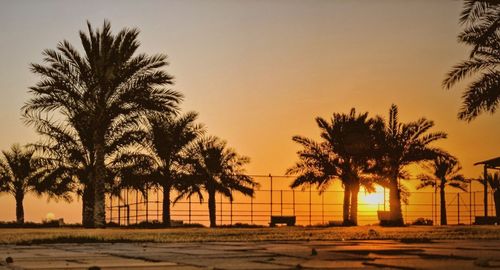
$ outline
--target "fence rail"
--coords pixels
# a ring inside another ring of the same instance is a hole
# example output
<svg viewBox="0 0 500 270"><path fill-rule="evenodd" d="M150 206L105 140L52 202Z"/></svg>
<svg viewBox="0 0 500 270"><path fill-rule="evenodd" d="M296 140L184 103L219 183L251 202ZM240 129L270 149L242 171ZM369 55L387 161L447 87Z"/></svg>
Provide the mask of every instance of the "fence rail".
<svg viewBox="0 0 500 270"><path fill-rule="evenodd" d="M232 225L238 223L243 223L261 225L268 225L272 216L295 216L299 225L316 225L342 221L343 191L339 190L326 191L320 194L310 187L308 190L263 189L255 190L255 196L251 198L235 194L233 202L219 194L216 198L216 216L218 225ZM134 190L124 190L121 195L107 198L107 221L123 225L131 225L143 222L162 222L162 190L152 190L144 195ZM475 216L484 216L483 208L484 204L483 191L453 192L448 191L445 196L448 224L473 224ZM419 191L411 193L408 204L403 204L403 216L406 222L412 222L418 218L424 218L432 221L436 225L440 224L440 201L439 192L426 192ZM195 197L182 200L171 206L171 219L190 224L200 223L207 226L209 222L208 204L205 199L202 203ZM378 224L377 211L389 210L388 195L388 189L374 194L359 193L358 224ZM494 216L493 193L488 195L488 215ZM176 197L174 192L172 198Z"/></svg>

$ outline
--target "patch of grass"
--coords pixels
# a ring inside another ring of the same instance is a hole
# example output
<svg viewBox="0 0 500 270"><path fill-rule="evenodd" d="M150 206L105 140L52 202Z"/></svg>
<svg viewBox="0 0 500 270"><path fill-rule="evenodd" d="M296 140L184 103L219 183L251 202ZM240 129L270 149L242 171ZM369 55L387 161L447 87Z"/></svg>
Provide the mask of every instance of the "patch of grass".
<svg viewBox="0 0 500 270"><path fill-rule="evenodd" d="M43 244L66 243L121 243L144 242L150 242L145 239L141 240L142 239L137 239L117 238L107 239L103 237L95 236L81 236L77 235L75 236L67 235L62 236L41 238L28 239L16 242L15 245L30 245Z"/></svg>
<svg viewBox="0 0 500 270"><path fill-rule="evenodd" d="M403 227L357 226L359 227L315 227L237 228L168 228L162 229L118 228L96 229L70 228L0 229L0 244L34 244L57 243L103 243L136 242L174 242L253 241L269 241L308 240L312 241L325 240L396 240L405 243L426 243L430 241L448 239L452 240L465 239L500 239L500 226L413 226Z"/></svg>

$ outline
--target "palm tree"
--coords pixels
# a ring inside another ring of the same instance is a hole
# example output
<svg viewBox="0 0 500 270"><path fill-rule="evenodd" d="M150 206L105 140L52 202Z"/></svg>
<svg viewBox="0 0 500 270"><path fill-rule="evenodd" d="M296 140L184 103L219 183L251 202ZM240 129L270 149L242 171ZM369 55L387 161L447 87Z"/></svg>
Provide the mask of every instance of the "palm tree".
<svg viewBox="0 0 500 270"><path fill-rule="evenodd" d="M286 171L286 175L297 175L295 179L290 185L291 188L296 188L302 186L316 184L320 193L324 192L334 180L340 180L341 171L338 157L331 151L331 147L325 142L319 143L307 138L299 136L295 136L291 139L300 145L304 148L296 152L300 159L295 165ZM349 224L350 194L349 186L343 184L344 188L343 219L344 224Z"/></svg>
<svg viewBox="0 0 500 270"><path fill-rule="evenodd" d="M428 172L420 175L417 178L421 180L421 184L416 189L421 189L427 187L434 187L435 189L439 189L440 193L441 225L447 225L445 187L448 186L460 189L466 192L467 185L467 181L460 172L462 168L458 160L454 157L448 154L444 154L437 156L428 164L424 165Z"/></svg>
<svg viewBox="0 0 500 270"><path fill-rule="evenodd" d="M376 147L376 132L381 129L381 120L368 118L368 113L357 115L354 108L349 114L333 114L331 122L319 117L315 119L322 132L321 136L324 142L318 143L303 137L297 136L293 137L294 141L302 145L303 149L298 152L300 161L287 171L287 174L299 174L291 185L292 188L306 184L316 184L322 193L334 179L340 179L344 188L343 219L344 224L357 225L358 194L361 185L369 192L374 191L374 179L375 179L373 162L374 158L373 154Z"/></svg>
<svg viewBox="0 0 500 270"><path fill-rule="evenodd" d="M473 47L468 59L454 66L448 74L443 82L443 86L448 89L460 81L467 77L478 77L467 88L463 95L463 103L458 118L469 121L474 119L483 112L488 112L492 114L495 112L500 102L500 73L497 71L500 66L500 40L497 33L500 26L500 1L496 0L465 0L464 7L460 19L460 23L464 24L465 28L460 34L458 38L460 42Z"/></svg>
<svg viewBox="0 0 500 270"><path fill-rule="evenodd" d="M398 110L397 106L393 104L390 109L389 114L389 121L384 123L385 128L384 136L380 138L380 151L378 160L379 174L383 177L387 177L389 180L390 193L389 197L391 216L393 225L404 225L401 204L401 197L402 185L398 182L404 174L406 166L422 161L430 160L434 159L437 154L441 152L439 149L430 146L431 143L448 136L442 132L434 132L430 133L429 131L434 125L433 121L422 118L416 121L407 123L400 123L398 120Z"/></svg>
<svg viewBox="0 0 500 270"><path fill-rule="evenodd" d="M496 213L496 217L500 219L500 173L496 172L494 173L489 173L487 177L487 182L490 186L492 188L495 207ZM480 176L479 182L484 185L484 178Z"/></svg>
<svg viewBox="0 0 500 270"><path fill-rule="evenodd" d="M47 172L44 169L46 165L42 160L34 156L34 150L14 144L9 151L2 151L4 157L0 159L0 181L3 192L7 192L14 196L16 203L16 220L18 224L24 224L24 208L23 203L25 195L31 192L37 195L47 194L51 198L62 197L69 201L68 186L68 182L58 182L53 179L45 177Z"/></svg>
<svg viewBox="0 0 500 270"><path fill-rule="evenodd" d="M85 227L93 227L94 203L94 191L92 187L90 179L92 176L93 155L84 144L89 141L91 133L83 129L82 132L75 131L72 126L62 123L58 124L45 119L38 119L36 126L37 132L43 136L44 140L32 145L39 154L41 158L47 161L46 163L51 165L45 169L51 178L73 183L74 192L82 198L82 225Z"/></svg>
<svg viewBox="0 0 500 270"><path fill-rule="evenodd" d="M88 23L88 34L80 31L80 37L84 50L83 56L67 41L60 42L56 50L44 50L46 65L32 64L30 69L42 78L30 91L33 96L23 107L25 117L36 124L41 113L57 112L65 117L67 124L72 125L77 132L90 131L91 136L84 146L93 156L93 161L90 181L94 191L94 226L99 227L105 226L105 208L106 152L108 148L114 148L113 144L120 144L123 138L115 138L115 131L121 131L131 125L135 125L145 116L156 112L173 113L177 111L177 105L182 96L178 93L167 88L172 82L172 77L162 70L167 64L165 55L148 56L144 54L134 54L140 45L137 39L139 30L125 28L115 35L111 31L110 23L105 21L101 30L95 29ZM132 136L126 139L133 140L137 139Z"/></svg>
<svg viewBox="0 0 500 270"><path fill-rule="evenodd" d="M212 136L198 139L187 151L189 154L187 168L188 174L185 174L183 181L180 181L179 194L175 201L197 194L201 202L203 198L202 190L208 194L208 203L210 222L210 227L216 227L216 193L220 193L232 200L235 191L247 196L254 196L254 188L259 186L250 176L246 175L243 166L249 162L249 158L239 155L232 149L227 147L226 142Z"/></svg>
<svg viewBox="0 0 500 270"><path fill-rule="evenodd" d="M131 166L135 165L141 166L128 171L122 175L123 180L130 183L136 183L147 182L152 185L160 185L163 191L163 225L170 227L171 218L170 213L171 192L181 180L183 176L182 168L186 162L186 150L188 146L204 132L202 125L196 124L197 113L190 112L180 117L173 117L170 115L155 115L148 118L149 125L147 138L142 145L143 147L138 151L125 153L121 155L117 163L128 164Z"/></svg>

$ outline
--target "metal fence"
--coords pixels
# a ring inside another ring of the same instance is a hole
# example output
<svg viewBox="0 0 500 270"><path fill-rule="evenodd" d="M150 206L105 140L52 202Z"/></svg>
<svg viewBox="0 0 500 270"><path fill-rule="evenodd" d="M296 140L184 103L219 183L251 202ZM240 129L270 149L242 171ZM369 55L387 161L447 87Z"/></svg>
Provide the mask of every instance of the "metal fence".
<svg viewBox="0 0 500 270"><path fill-rule="evenodd" d="M233 202L219 194L216 198L216 217L218 225L233 225L237 223L263 225L268 225L272 216L295 216L298 225L318 225L342 221L343 191L340 187L335 190L328 190L320 193L311 186L303 190L281 189L273 189L272 181L279 180L281 188L284 182L289 182L291 178L284 176L260 176L254 176L263 188L267 185L268 189L256 189L254 197L246 197L235 193ZM134 190L123 190L121 195L107 198L107 221L123 225L132 225L144 222L162 222L162 190L150 190L146 195ZM484 216L484 204L483 191L479 191L455 192L450 187L446 194L446 204L448 224L473 224L475 216ZM408 204L403 204L403 214L405 221L410 223L419 218L424 218L432 221L436 225L440 224L440 199L439 192L416 191L411 193ZM187 199L181 200L171 206L171 219L184 223L209 225L208 196L201 203L198 197L194 196ZM379 192L370 194L360 190L359 196L358 217L358 224L374 224L378 223L377 211L389 210L389 191L379 187ZM493 194L489 192L488 205L488 215L494 216ZM172 192L171 198L175 198L176 193ZM477 188L483 187L477 184Z"/></svg>

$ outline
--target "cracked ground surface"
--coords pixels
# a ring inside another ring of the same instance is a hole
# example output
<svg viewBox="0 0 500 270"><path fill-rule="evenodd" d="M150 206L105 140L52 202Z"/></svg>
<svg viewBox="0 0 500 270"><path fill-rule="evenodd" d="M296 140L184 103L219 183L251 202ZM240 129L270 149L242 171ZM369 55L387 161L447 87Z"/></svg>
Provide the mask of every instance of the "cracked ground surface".
<svg viewBox="0 0 500 270"><path fill-rule="evenodd" d="M1 262L0 269L88 269L93 266L97 266L101 269L244 269L357 269L362 268L383 269L500 269L500 240L437 240L427 243L406 243L390 240L367 240L363 241L271 241L249 242L205 242L183 243L97 243L22 245L0 245ZM12 258L12 263L5 262L8 257Z"/></svg>

